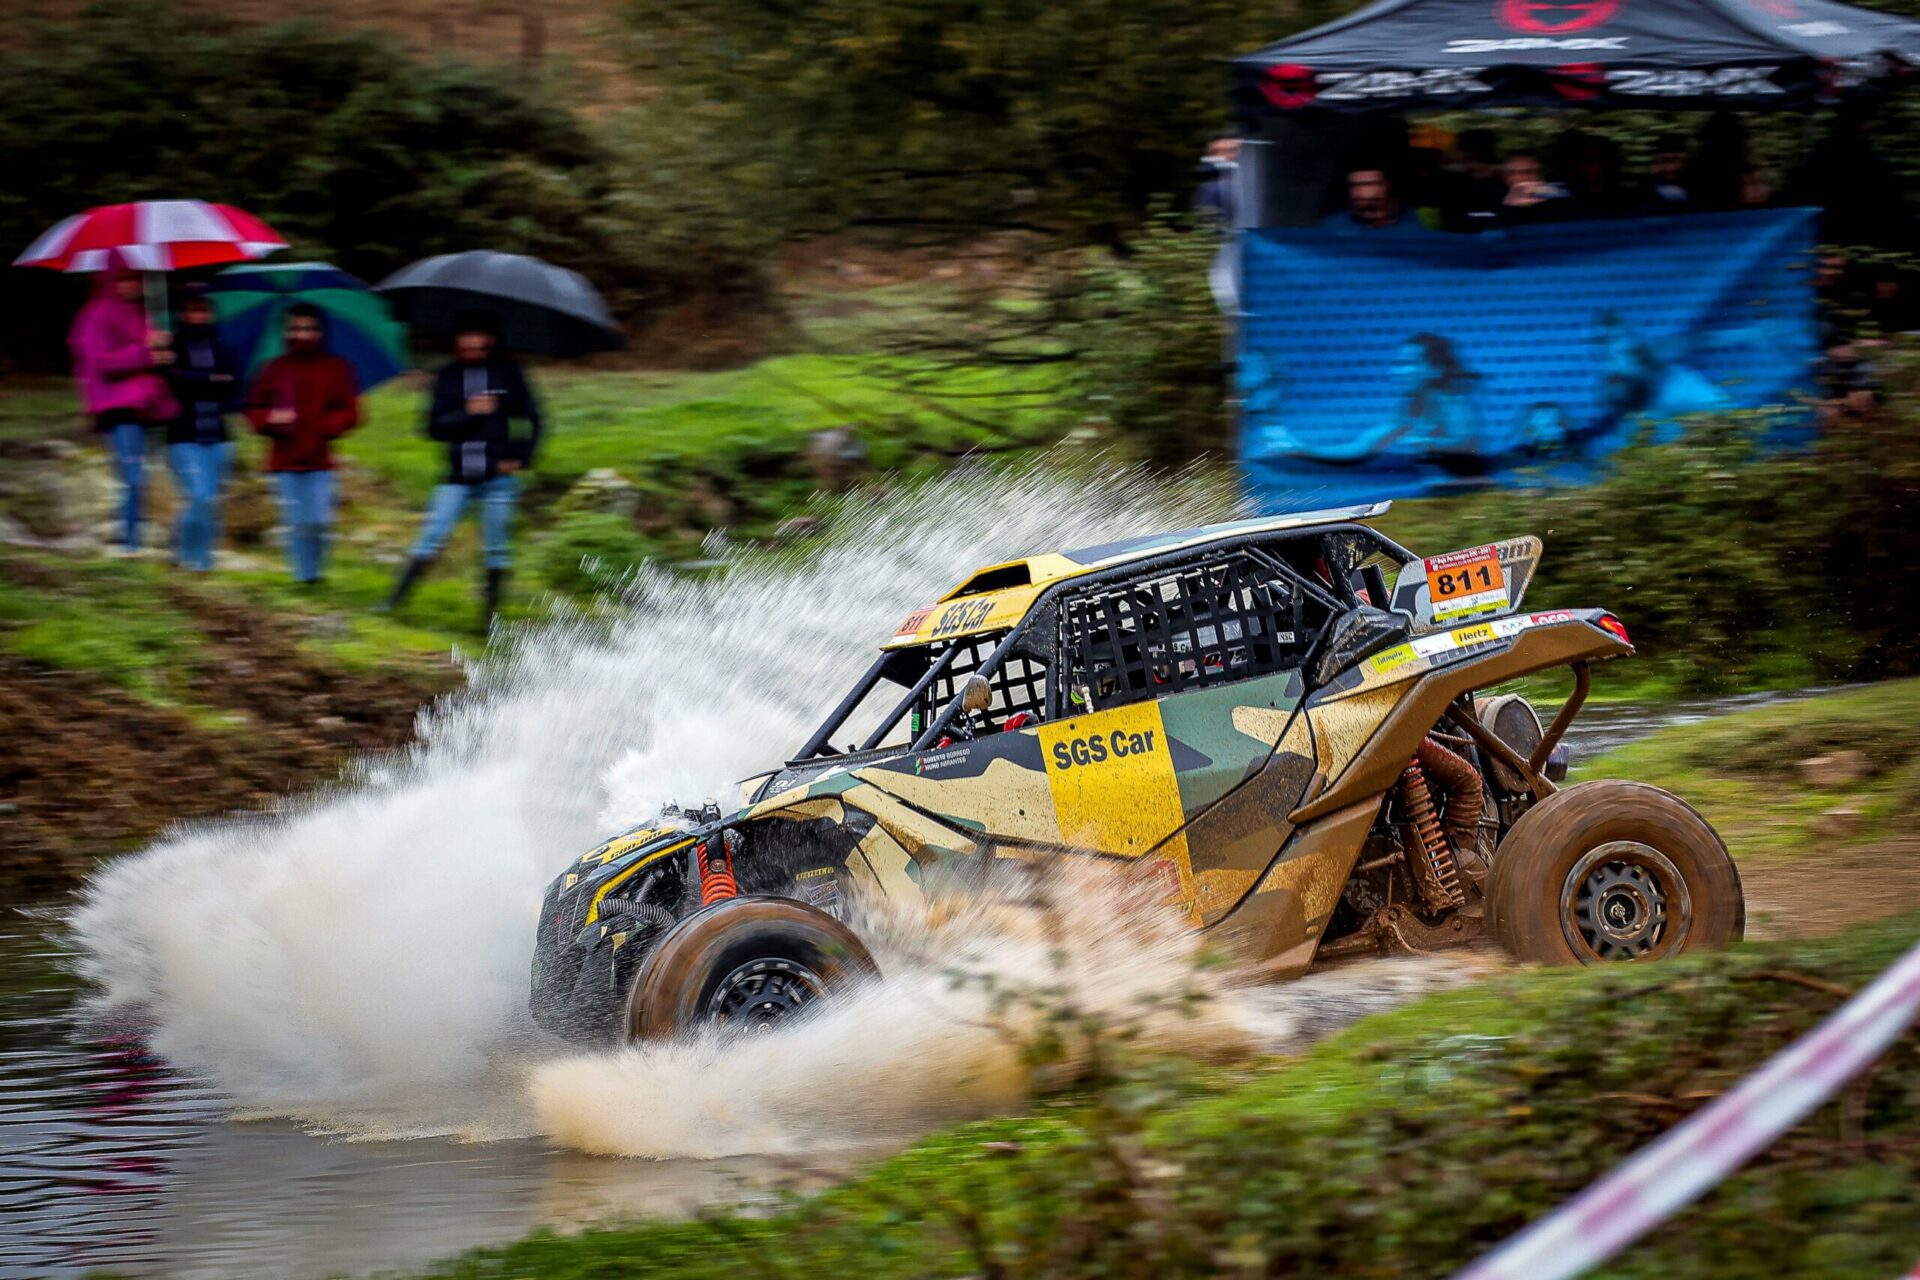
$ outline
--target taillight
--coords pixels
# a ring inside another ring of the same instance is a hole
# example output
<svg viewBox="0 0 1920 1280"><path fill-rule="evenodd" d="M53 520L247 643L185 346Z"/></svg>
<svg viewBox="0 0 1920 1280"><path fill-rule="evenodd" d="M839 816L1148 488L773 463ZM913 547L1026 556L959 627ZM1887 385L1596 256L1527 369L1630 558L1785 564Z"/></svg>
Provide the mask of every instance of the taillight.
<svg viewBox="0 0 1920 1280"><path fill-rule="evenodd" d="M1614 636L1622 643L1630 646L1632 643L1628 631L1623 622L1613 615L1605 614L1599 620L1599 626Z"/></svg>

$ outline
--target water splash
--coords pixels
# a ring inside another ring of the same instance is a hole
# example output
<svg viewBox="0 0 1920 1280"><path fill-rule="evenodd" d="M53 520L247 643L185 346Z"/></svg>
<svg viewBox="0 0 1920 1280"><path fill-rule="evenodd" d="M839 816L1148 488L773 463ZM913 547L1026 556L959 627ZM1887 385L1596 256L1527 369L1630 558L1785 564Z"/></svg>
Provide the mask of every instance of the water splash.
<svg viewBox="0 0 1920 1280"><path fill-rule="evenodd" d="M1091 1038L1201 1057L1237 1056L1253 1048L1249 1014L1225 969L1196 967L1197 938L1180 918L1156 903L1122 900L1111 875L1065 859L1052 867L1039 905L945 901L937 912L890 906L860 926L887 979L771 1035L699 1038L582 1055L543 1065L533 1075L532 1095L543 1130L584 1151L635 1156L798 1154L891 1138L903 1140L934 1125L1008 1109L1024 1098L1033 1072L1022 1051L1039 1042L1049 1019L1068 1014L1072 1024L1047 1069L1070 1073L1080 1067Z"/></svg>
<svg viewBox="0 0 1920 1280"><path fill-rule="evenodd" d="M94 877L70 923L96 1015L139 1017L154 1050L222 1092L242 1116L289 1116L321 1131L379 1138L447 1134L483 1139L543 1131L588 1151L649 1156L787 1153L905 1138L939 1122L1015 1105L1028 1079L1017 1049L1031 1023L1007 1022L980 984L954 989L956 967L1006 987L1052 982L1102 1017L1137 1017L1145 999L1197 981L1186 931L1105 910L1097 893L1076 900L1059 937L1043 938L982 907L941 918L891 916L868 932L890 981L808 1023L742 1046L703 1042L585 1055L536 1031L524 1010L536 914L546 883L612 828L649 817L667 800L698 801L797 746L898 620L984 562L1234 516L1233 499L1197 476L1163 478L1098 466L1070 477L1052 469L968 467L910 493L849 498L831 517L832 536L803 555L734 554L723 580L692 580L643 569L626 580L623 603L517 631L469 668L468 687L421 713L416 746L397 758L372 761L275 813L182 829ZM1150 1040L1193 1054L1290 1047L1340 1021L1458 978L1452 966L1368 978L1363 970L1320 978L1279 994L1234 988L1212 975L1197 1018L1168 1013L1143 1024Z"/></svg>
<svg viewBox="0 0 1920 1280"><path fill-rule="evenodd" d="M178 830L140 854L113 862L87 885L72 922L81 972L96 986L95 1013L139 1016L157 1053L223 1091L243 1114L292 1116L320 1128L387 1135L457 1132L479 1137L525 1132L532 1124L521 1083L528 1066L563 1051L533 1030L524 1010L536 910L546 882L613 825L646 817L667 800L699 800L797 745L898 619L984 562L1232 516L1232 499L1197 477L1162 478L1098 466L1071 478L1050 469L967 467L912 492L849 498L830 520L835 534L803 558L739 554L722 581L692 580L644 570L629 582L630 609L596 611L521 631L470 668L468 687L422 713L416 746L399 758L369 764L277 813Z"/></svg>

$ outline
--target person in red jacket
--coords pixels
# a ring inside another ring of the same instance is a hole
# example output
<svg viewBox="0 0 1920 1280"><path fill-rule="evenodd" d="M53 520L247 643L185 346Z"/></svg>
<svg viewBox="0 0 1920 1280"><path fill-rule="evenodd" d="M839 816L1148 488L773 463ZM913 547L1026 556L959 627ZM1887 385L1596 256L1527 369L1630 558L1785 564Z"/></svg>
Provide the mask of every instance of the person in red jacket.
<svg viewBox="0 0 1920 1280"><path fill-rule="evenodd" d="M255 430L272 441L265 469L273 474L279 491L293 577L308 585L322 581L334 493L331 443L359 424L358 389L352 366L327 348L324 314L312 304L297 303L287 309L284 332L285 351L262 369L249 391L245 414Z"/></svg>

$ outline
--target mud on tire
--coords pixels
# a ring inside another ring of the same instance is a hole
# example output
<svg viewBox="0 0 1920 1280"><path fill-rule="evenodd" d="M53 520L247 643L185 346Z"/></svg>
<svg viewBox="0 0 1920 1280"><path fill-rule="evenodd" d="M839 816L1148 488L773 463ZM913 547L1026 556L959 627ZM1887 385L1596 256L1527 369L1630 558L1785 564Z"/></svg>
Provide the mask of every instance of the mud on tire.
<svg viewBox="0 0 1920 1280"><path fill-rule="evenodd" d="M1665 957L1687 951L1729 945L1744 936L1745 906L1738 872L1723 841L1704 818L1682 800L1658 788L1628 781L1602 780L1563 789L1533 807L1516 822L1495 855L1488 885L1489 922L1494 939L1515 959L1552 964L1589 964Z"/></svg>
<svg viewBox="0 0 1920 1280"><path fill-rule="evenodd" d="M629 1040L651 1039L713 1025L739 1030L765 1029L878 974L877 966L855 934L837 919L805 903L777 897L740 897L716 903L681 920L665 934L641 966L627 1001L626 1035Z"/></svg>

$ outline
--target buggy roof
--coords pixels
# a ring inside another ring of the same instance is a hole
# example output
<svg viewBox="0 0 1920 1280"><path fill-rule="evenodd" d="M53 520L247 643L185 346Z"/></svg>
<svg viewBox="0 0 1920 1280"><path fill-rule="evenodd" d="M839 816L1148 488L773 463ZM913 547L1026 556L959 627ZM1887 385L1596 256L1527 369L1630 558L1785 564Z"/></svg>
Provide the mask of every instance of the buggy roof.
<svg viewBox="0 0 1920 1280"><path fill-rule="evenodd" d="M898 649L1003 629L1019 622L1044 590L1059 581L1138 560L1145 560L1235 539L1349 522L1379 516L1391 506L1383 502L1251 518L1114 541L1068 551L1046 553L981 568L933 603L910 614L883 648Z"/></svg>

